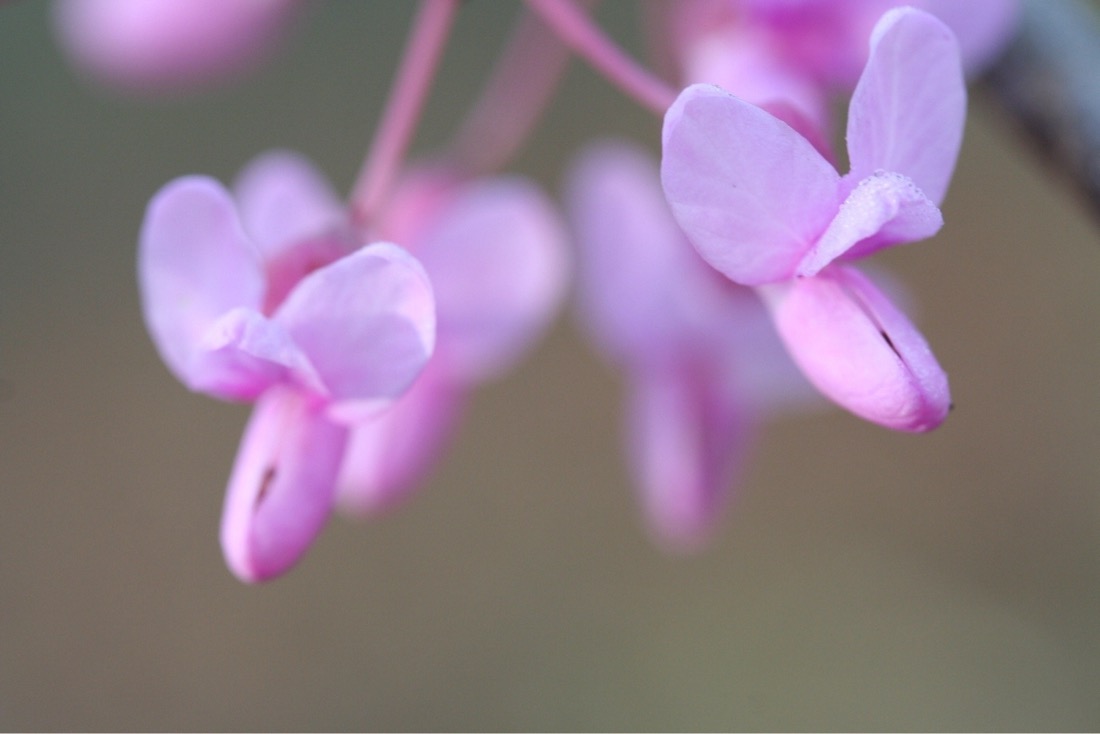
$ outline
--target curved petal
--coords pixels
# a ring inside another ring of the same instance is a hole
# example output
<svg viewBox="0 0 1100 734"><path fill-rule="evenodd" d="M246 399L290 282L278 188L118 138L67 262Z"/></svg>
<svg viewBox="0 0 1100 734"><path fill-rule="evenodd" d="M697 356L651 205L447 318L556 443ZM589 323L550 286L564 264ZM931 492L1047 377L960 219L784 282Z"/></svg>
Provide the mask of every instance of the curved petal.
<svg viewBox="0 0 1100 734"><path fill-rule="evenodd" d="M439 357L454 377L470 383L496 376L508 369L543 331L556 311L565 290L567 267L565 232L548 198L533 184L517 177L499 177L467 185L450 203L416 246L416 252L431 280L437 304Z"/></svg>
<svg viewBox="0 0 1100 734"><path fill-rule="evenodd" d="M768 288L767 296L775 324L792 357L810 380L824 395L858 416L893 429L916 432L934 429L945 419L951 405L947 377L920 332L865 276L850 268L834 266L815 276Z"/></svg>
<svg viewBox="0 0 1100 734"><path fill-rule="evenodd" d="M883 171L877 171L858 184L841 206L840 211L814 246L803 259L796 270L798 276L813 276L835 259L842 256L848 259L863 256L889 245L920 240L933 236L943 225L942 213L911 180L900 174Z"/></svg>
<svg viewBox="0 0 1100 734"><path fill-rule="evenodd" d="M656 539L668 548L681 551L694 550L707 540L727 504L734 475L742 460L746 446L746 415L735 393L714 374L680 365L669 369L641 370L631 373L626 415L630 462L648 523Z"/></svg>
<svg viewBox="0 0 1100 734"><path fill-rule="evenodd" d="M241 580L250 583L268 580L284 573L299 561L323 527L331 512L337 476L347 436L347 430L328 421L319 405L311 404L307 395L289 388L277 388L266 393L257 405L246 429L229 482L221 526L221 543L228 567Z"/></svg>
<svg viewBox="0 0 1100 734"><path fill-rule="evenodd" d="M352 429L338 483L338 502L341 508L356 516L367 517L390 509L409 497L418 484L426 478L445 450L463 412L468 393L445 376L434 358L408 392L376 419L357 425Z"/></svg>
<svg viewBox="0 0 1100 734"><path fill-rule="evenodd" d="M230 311L212 325L204 336L201 350L197 352L192 363L192 377L196 390L229 400L252 400L277 382L293 380L317 393L323 393L324 389L308 360L282 327L253 310L239 308Z"/></svg>
<svg viewBox="0 0 1100 734"><path fill-rule="evenodd" d="M961 144L966 112L966 91L957 42L951 30L941 21L929 14L912 8L900 8L887 12L878 23L872 35L870 57L850 101L847 139L852 175L856 180L865 179L879 169L900 173L912 179L930 201L938 206L945 196Z"/></svg>
<svg viewBox="0 0 1100 734"><path fill-rule="evenodd" d="M275 260L289 246L343 229L348 221L342 203L328 182L305 156L290 151L274 150L257 157L246 166L237 177L233 188L243 224L256 243L265 261Z"/></svg>
<svg viewBox="0 0 1100 734"><path fill-rule="evenodd" d="M838 174L809 141L772 115L714 86L693 85L682 92L665 115L661 177L666 196L680 227L705 260L737 283L755 285L789 278L797 264L835 214L839 205Z"/></svg>
<svg viewBox="0 0 1100 734"><path fill-rule="evenodd" d="M958 40L964 68L969 77L982 72L996 57L1012 38L1018 24L1021 4L1018 0L968 0L964 4L954 0L924 0L923 7L943 21L951 28Z"/></svg>
<svg viewBox="0 0 1100 734"><path fill-rule="evenodd" d="M578 249L578 293L581 315L598 348L614 362L643 358L650 353L666 350L684 331L684 298L695 294L699 275L691 266L710 269L702 263L673 219L661 189L657 163L639 148L616 140L591 146L579 155L567 175L564 199Z"/></svg>
<svg viewBox="0 0 1100 734"><path fill-rule="evenodd" d="M274 315L274 321L284 327L315 368L328 398L335 402L329 416L341 421L361 418L359 410L375 411L378 401L388 401L400 396L418 375L432 353L435 336L435 308L429 279L416 259L394 244L380 243L362 249L303 278Z"/></svg>
<svg viewBox="0 0 1100 734"><path fill-rule="evenodd" d="M210 375L200 356L206 349L207 333L224 314L236 308L259 310L264 292L264 281L259 259L252 244L241 228L233 201L221 185L210 178L194 176L178 179L166 185L152 199L147 209L140 237L138 256L138 276L145 322L161 356L177 378L193 390L204 390Z"/></svg>

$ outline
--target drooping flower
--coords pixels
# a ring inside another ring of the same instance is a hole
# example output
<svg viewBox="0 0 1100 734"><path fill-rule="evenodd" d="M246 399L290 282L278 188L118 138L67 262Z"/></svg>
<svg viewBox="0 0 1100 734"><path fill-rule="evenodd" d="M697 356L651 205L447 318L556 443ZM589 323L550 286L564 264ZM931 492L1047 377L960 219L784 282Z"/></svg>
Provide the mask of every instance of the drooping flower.
<svg viewBox="0 0 1100 734"><path fill-rule="evenodd" d="M696 548L710 536L725 508L758 420L776 407L802 402L812 392L778 341L763 305L752 290L732 283L704 263L688 244L664 201L656 163L648 155L625 143L610 142L592 146L582 153L567 179L566 202L580 253L578 293L582 323L600 354L625 373L626 405L623 417L627 459L648 526L661 545L680 550Z"/></svg>
<svg viewBox="0 0 1100 734"><path fill-rule="evenodd" d="M221 532L222 547L229 567L242 581L263 581L285 572L302 557L330 514L349 433L402 395L420 372L433 350L435 323L432 289L421 265L399 246L379 242L356 250L325 187L299 159L279 155L260 162L244 175L236 201L216 180L193 175L168 183L150 202L140 236L138 269L145 320L156 346L171 371L190 389L221 399L256 402L229 481Z"/></svg>
<svg viewBox="0 0 1100 734"><path fill-rule="evenodd" d="M55 28L61 45L79 67L103 83L130 90L158 92L184 90L236 76L262 61L281 37L302 4L296 0L59 0L54 7Z"/></svg>
<svg viewBox="0 0 1100 734"><path fill-rule="evenodd" d="M884 247L928 238L943 226L940 210L960 146L965 116L966 94L956 40L944 23L924 12L908 8L889 11L873 29L869 58L849 106L847 140L851 171L842 177L807 139L769 113L714 86L694 85L684 91L666 114L663 136L662 182L674 215L701 257L736 283L763 287L789 351L812 382L829 397L863 418L900 430L921 431L940 425L950 406L946 377L918 332L871 283L832 263L865 256Z"/></svg>
<svg viewBox="0 0 1100 734"><path fill-rule="evenodd" d="M383 236L406 243L423 265L432 281L436 299L438 324L436 350L426 369L405 396L376 420L358 427L353 434L339 484L341 505L358 516L380 512L403 499L426 476L447 445L473 389L507 371L528 351L556 312L564 292L568 267L564 230L550 201L535 185L514 175L468 180L442 170L427 168L409 173L394 194L378 227Z"/></svg>

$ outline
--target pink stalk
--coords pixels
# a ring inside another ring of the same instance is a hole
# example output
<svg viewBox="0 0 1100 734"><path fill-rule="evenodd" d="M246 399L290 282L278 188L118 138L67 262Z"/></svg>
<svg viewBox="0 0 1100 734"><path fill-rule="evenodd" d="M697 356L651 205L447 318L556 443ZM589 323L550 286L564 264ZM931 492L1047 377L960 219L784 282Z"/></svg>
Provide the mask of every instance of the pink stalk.
<svg viewBox="0 0 1100 734"><path fill-rule="evenodd" d="M642 105L662 116L675 99L677 92L668 84L638 64L596 26L585 13L569 0L526 0L528 6L544 20L557 34L562 41L585 59L611 82Z"/></svg>
<svg viewBox="0 0 1100 734"><path fill-rule="evenodd" d="M362 226L369 223L385 199L407 149L437 67L458 6L457 0L422 0L384 111L367 157L352 190L350 206L353 220Z"/></svg>
<svg viewBox="0 0 1100 734"><path fill-rule="evenodd" d="M528 11L523 13L505 49L496 63L493 73L451 144L452 155L460 167L471 173L488 172L500 168L521 146L535 124L559 82L569 57L566 47L539 17Z"/></svg>

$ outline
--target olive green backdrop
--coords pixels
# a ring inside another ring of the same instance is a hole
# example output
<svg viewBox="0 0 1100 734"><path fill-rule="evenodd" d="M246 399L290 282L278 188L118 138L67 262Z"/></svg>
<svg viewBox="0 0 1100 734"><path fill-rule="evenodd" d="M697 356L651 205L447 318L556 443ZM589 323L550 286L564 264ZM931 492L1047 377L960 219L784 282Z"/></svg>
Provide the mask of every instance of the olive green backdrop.
<svg viewBox="0 0 1100 734"><path fill-rule="evenodd" d="M135 239L145 204L156 188L181 173L206 172L227 181L251 156L275 145L303 150L346 191L365 151L411 11L411 3L317 3L275 63L240 86L184 101L152 103L113 95L81 83L54 49L44 4L27 0L0 7L0 729L1094 729L1100 726L1100 232L990 108L976 100L941 236L876 257L911 285L922 327L950 375L957 408L942 429L928 436L893 435L833 409L772 423L762 432L737 503L715 545L697 558L667 558L647 543L621 462L616 378L586 350L565 312L546 342L512 376L481 391L453 451L412 503L378 523L333 522L298 570L259 589L239 585L223 567L216 539L223 489L247 411L186 393L159 362L141 323L134 276ZM577 64L518 167L555 189L570 151L589 135L623 132L655 146L658 124ZM486 0L465 4L417 148L443 143L506 34L515 6ZM637 50L629 5L610 2L600 16Z"/></svg>

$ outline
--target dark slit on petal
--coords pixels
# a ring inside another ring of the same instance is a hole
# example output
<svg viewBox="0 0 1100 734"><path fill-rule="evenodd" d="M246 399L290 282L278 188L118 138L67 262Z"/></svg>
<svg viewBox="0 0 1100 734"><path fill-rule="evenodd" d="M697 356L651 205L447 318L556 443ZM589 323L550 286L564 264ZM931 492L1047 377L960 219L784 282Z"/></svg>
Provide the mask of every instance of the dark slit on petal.
<svg viewBox="0 0 1100 734"><path fill-rule="evenodd" d="M274 466L266 468L262 477L259 490L255 500L255 506L258 507L264 500L276 476L276 470Z"/></svg>
<svg viewBox="0 0 1100 734"><path fill-rule="evenodd" d="M886 331L880 329L880 334L891 350L900 357L901 356Z"/></svg>

